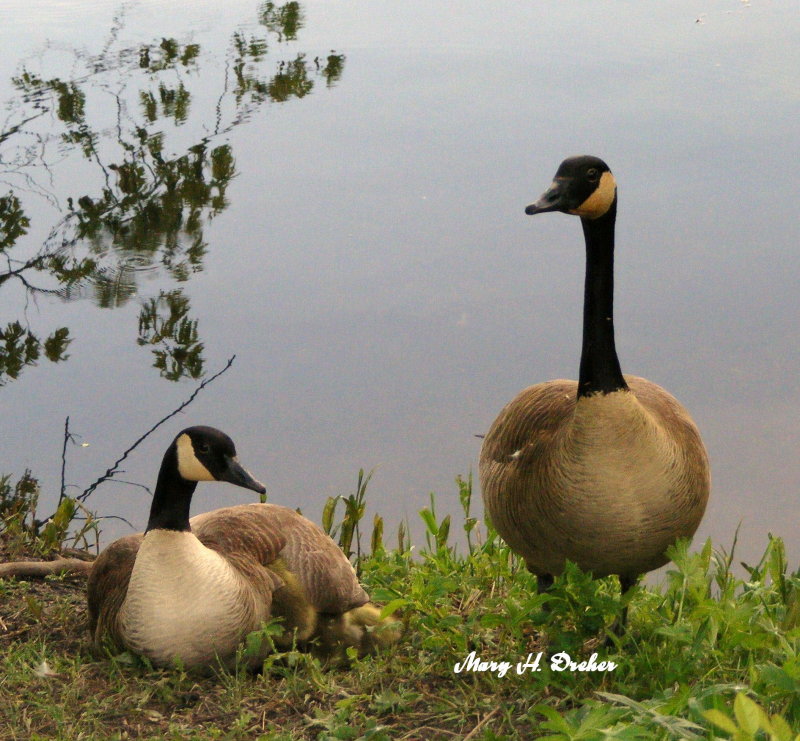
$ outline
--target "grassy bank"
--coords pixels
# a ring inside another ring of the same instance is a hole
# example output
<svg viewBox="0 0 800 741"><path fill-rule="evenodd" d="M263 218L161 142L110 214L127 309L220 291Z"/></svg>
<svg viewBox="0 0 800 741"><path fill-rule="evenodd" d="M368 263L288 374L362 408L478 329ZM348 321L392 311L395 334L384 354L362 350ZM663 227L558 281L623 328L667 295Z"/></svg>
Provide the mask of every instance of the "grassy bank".
<svg viewBox="0 0 800 741"><path fill-rule="evenodd" d="M535 581L497 538L472 517L470 482L459 482L464 515L460 524L437 518L433 503L421 513L428 541L412 548L402 531L397 543L385 544L380 519L372 524L372 536L362 533L366 480L360 479L358 492L345 500L341 519L331 503L324 514L325 525L348 551L372 551L358 560L362 580L375 601L399 610L405 625L405 639L383 655L351 660L348 666L325 666L311 656L295 652L274 655L257 677L239 671L198 678L179 669L156 671L130 656L96 657L90 653L85 629L84 580L60 577L37 581L0 580L0 738L5 739L435 739L551 738L556 739L795 739L800 722L800 574L788 572L781 539L770 539L761 562L733 574L732 557L708 543L692 552L679 543L666 583L661 588L639 587L630 597L628 634L605 645L608 628L623 608L615 578L594 581L572 567L548 597L536 596ZM554 670L552 657L566 653L576 662L595 658L618 665L611 671ZM7 511L0 537L6 559L21 542ZM476 670L469 656L489 662L509 662L509 668ZM452 547L452 528L463 528L469 547ZM517 663L533 662L541 651L538 670L517 671Z"/></svg>

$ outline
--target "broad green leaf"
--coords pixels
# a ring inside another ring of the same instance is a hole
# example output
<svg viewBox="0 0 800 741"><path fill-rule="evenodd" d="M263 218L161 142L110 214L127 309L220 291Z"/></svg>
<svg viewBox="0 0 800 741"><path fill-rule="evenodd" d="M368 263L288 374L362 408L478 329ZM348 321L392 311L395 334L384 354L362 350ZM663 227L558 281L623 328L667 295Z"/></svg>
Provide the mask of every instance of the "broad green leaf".
<svg viewBox="0 0 800 741"><path fill-rule="evenodd" d="M409 600L402 598L396 598L388 603L381 609L380 618L382 620L388 617L401 608L411 604Z"/></svg>
<svg viewBox="0 0 800 741"><path fill-rule="evenodd" d="M742 729L751 734L755 734L759 729L765 716L764 711L752 700L742 693L738 693L734 701L734 714L739 725Z"/></svg>
<svg viewBox="0 0 800 741"><path fill-rule="evenodd" d="M735 734L739 729L735 722L727 715L721 711L716 709L711 709L704 712L703 715L707 720L728 733Z"/></svg>

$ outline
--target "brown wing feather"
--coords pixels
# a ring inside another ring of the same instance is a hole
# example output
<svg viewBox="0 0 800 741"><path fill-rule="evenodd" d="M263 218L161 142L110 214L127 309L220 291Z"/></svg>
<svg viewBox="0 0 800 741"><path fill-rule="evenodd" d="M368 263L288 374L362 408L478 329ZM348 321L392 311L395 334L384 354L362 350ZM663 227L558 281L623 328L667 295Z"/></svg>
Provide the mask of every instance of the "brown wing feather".
<svg viewBox="0 0 800 741"><path fill-rule="evenodd" d="M538 471L549 452L557 447L557 438L565 433L576 407L577 381L559 379L528 387L522 391L503 408L486 435L480 452L479 475L483 499L487 516L508 545L525 559L530 569L536 573L546 573L546 569L539 568L540 552L550 550L550 544L540 534L539 523L550 521L548 509L562 510L566 508L563 502L554 502L538 495L537 486L531 486L531 480L538 480Z"/></svg>
<svg viewBox="0 0 800 741"><path fill-rule="evenodd" d="M99 644L105 634L120 651L123 647L116 618L126 595L131 574L138 550L143 538L142 532L120 538L107 547L94 562L88 579L87 596L89 619L89 631L94 641Z"/></svg>
<svg viewBox="0 0 800 741"><path fill-rule="evenodd" d="M231 554L244 554L252 559L256 557L261 565L268 567L280 558L281 564L275 568L279 575L284 569L295 576L310 603L317 611L325 613L341 613L364 604L370 599L359 583L351 564L336 544L321 528L290 508L272 504L249 504L217 510L191 519L192 530L206 546L218 550L230 558Z"/></svg>
<svg viewBox="0 0 800 741"><path fill-rule="evenodd" d="M508 464L514 455L518 465L523 465L524 461L534 455L537 449L549 446L557 435L563 432L564 424L571 418L575 408L577 391L577 381L558 379L526 388L502 409L486 436L481 450L480 467L491 467L493 463Z"/></svg>

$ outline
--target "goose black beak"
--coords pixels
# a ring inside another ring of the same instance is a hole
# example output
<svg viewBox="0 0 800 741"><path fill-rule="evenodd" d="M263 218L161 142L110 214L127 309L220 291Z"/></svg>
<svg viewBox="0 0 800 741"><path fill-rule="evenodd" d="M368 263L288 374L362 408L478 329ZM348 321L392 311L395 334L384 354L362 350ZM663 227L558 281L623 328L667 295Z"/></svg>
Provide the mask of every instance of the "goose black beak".
<svg viewBox="0 0 800 741"><path fill-rule="evenodd" d="M528 205L525 209L526 215L533 215L541 213L566 210L566 201L567 181L562 179L558 179L553 181L550 187L535 203Z"/></svg>
<svg viewBox="0 0 800 741"><path fill-rule="evenodd" d="M252 490L260 494L266 493L266 488L248 473L235 458L226 458L227 465L218 480L224 481L244 488Z"/></svg>

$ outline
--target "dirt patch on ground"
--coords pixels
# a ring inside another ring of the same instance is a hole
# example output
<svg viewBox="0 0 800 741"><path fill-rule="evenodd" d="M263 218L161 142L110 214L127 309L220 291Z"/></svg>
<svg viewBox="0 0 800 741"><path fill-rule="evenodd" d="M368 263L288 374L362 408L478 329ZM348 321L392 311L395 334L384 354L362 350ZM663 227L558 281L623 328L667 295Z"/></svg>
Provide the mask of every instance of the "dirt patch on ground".
<svg viewBox="0 0 800 741"><path fill-rule="evenodd" d="M12 641L29 641L44 640L66 652L76 652L87 639L86 578L77 576L43 579L5 580L0 588L0 646Z"/></svg>

